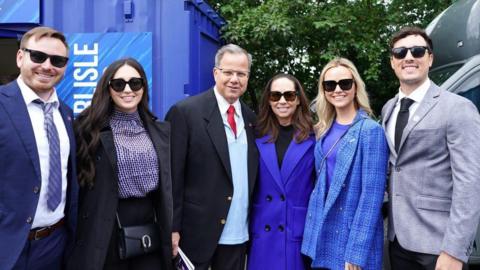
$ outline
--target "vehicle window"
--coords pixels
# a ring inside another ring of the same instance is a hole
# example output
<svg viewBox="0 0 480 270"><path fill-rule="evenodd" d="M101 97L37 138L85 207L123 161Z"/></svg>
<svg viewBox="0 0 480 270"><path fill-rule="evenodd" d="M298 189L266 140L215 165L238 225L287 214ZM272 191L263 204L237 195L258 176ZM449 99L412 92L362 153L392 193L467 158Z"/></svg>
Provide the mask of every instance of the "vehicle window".
<svg viewBox="0 0 480 270"><path fill-rule="evenodd" d="M463 66L463 62L462 64L453 65L440 69L432 71L429 74L429 78L438 85L442 85L447 79L459 69Z"/></svg>
<svg viewBox="0 0 480 270"><path fill-rule="evenodd" d="M470 74L469 78L458 87L458 92L456 93L472 101L476 106L479 111L480 111L480 70L478 70Z"/></svg>

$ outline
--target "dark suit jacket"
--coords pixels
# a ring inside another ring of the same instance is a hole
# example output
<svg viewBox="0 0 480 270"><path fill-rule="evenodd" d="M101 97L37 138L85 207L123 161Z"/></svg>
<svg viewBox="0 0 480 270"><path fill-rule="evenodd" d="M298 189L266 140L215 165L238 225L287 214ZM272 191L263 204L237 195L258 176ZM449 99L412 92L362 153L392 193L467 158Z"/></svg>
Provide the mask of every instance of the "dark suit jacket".
<svg viewBox="0 0 480 270"><path fill-rule="evenodd" d="M187 256L196 262L207 262L212 257L224 227L224 221L227 217L233 194L232 176L228 151L228 145L223 122L213 89L182 101L173 106L167 114L166 119L172 123L172 170L174 205L174 220L173 231L180 232L180 246ZM242 115L244 120L248 143L248 184L250 199L254 187L258 166L258 152L255 146L253 128L256 115L242 102Z"/></svg>
<svg viewBox="0 0 480 270"><path fill-rule="evenodd" d="M39 198L38 188L41 184L41 176L38 152L33 129L25 103L17 82L14 81L4 86L0 86L0 240L0 269L11 269L16 262L26 242L36 210ZM65 207L66 226L68 235L67 249L71 248L75 231L77 212L77 201L78 187L76 179L75 162L75 143L72 124L73 118L72 110L61 101L59 109L66 127L70 143L70 150L68 163L67 186L67 199Z"/></svg>
<svg viewBox="0 0 480 270"><path fill-rule="evenodd" d="M93 188L81 187L80 191L77 239L73 254L68 264L68 269L103 269L111 237L116 220L115 216L119 198L118 191L117 158L111 128L107 127L100 132L101 143L97 152L95 167L96 171L95 182ZM172 203L170 166L170 129L168 123L160 122L155 122L151 119L147 119L144 123L156 150L160 170L159 188L155 191L154 200L161 236L162 269L171 269L172 248L171 243Z"/></svg>

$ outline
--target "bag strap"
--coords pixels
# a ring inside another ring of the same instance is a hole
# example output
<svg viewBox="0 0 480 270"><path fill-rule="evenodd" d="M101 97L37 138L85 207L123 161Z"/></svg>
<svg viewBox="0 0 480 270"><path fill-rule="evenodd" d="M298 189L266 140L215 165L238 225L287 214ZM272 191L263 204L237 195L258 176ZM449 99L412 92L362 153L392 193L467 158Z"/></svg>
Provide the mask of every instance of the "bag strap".
<svg viewBox="0 0 480 270"><path fill-rule="evenodd" d="M122 230L122 227L120 219L118 213L118 211L116 211L116 218L117 224L120 230L121 228ZM156 224L158 223L157 216L154 205L151 206L153 206L154 222ZM152 203L153 205L153 200Z"/></svg>

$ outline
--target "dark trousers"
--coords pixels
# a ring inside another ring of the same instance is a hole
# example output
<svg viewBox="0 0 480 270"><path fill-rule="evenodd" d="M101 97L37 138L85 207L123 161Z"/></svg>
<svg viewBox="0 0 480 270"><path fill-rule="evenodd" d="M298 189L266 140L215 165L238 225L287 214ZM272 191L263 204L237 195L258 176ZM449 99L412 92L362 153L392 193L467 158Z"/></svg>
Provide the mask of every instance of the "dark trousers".
<svg viewBox="0 0 480 270"><path fill-rule="evenodd" d="M436 263L439 255L426 254L407 250L402 247L399 243L396 237L395 237L394 241L389 243L389 253L391 268L393 270L406 270L404 269L413 270L435 270ZM468 264L463 264L463 270L468 270Z"/></svg>
<svg viewBox="0 0 480 270"><path fill-rule="evenodd" d="M161 256L159 251L124 260L121 260L119 254L118 241L119 229L117 221L114 224L107 254L105 261L104 270L144 270L155 269L157 270L161 268ZM149 196L144 198L135 198L121 199L119 200L117 212L122 226L127 226L142 225L154 222L154 211L152 199Z"/></svg>
<svg viewBox="0 0 480 270"><path fill-rule="evenodd" d="M196 270L208 270L210 265L212 270L245 270L246 250L246 243L235 245L224 245L218 244L214 254L210 262L202 263L197 263L193 262Z"/></svg>
<svg viewBox="0 0 480 270"><path fill-rule="evenodd" d="M67 240L67 235L65 227L60 227L55 230L50 235L39 240L27 240L27 241L13 269L14 270L58 270L62 269L62 264L63 256Z"/></svg>

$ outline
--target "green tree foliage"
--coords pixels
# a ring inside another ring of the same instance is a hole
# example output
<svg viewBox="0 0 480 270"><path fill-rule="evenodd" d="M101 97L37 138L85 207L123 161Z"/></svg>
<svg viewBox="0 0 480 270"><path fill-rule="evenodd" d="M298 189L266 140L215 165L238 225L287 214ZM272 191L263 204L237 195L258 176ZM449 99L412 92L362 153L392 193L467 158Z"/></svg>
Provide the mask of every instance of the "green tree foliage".
<svg viewBox="0 0 480 270"><path fill-rule="evenodd" d="M346 57L355 63L366 83L373 108L378 115L383 104L398 91L398 83L390 67L388 41L392 33L406 25L416 25L425 28L431 20L453 2L449 0L386 0L382 1L366 0L209 0L209 4L213 7L229 22L221 31L226 43L235 43L247 49L254 57L249 86L249 93L245 98L255 108L258 103L258 98L268 79L278 72L287 72L296 76L303 84L311 100L316 96L319 73L324 65L335 56Z"/></svg>

